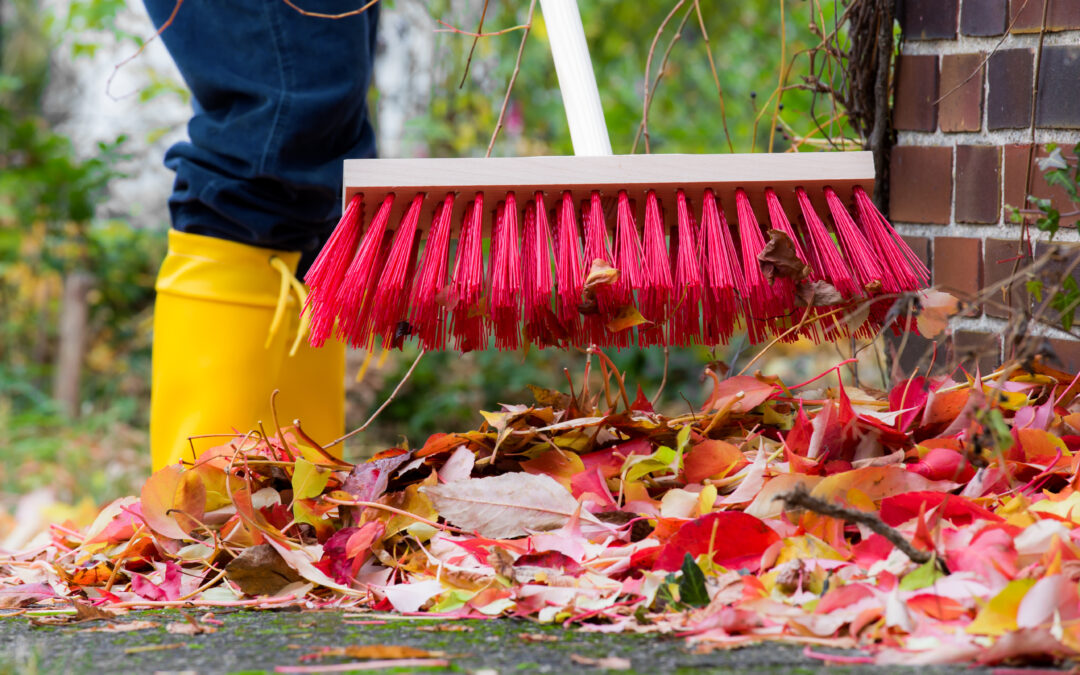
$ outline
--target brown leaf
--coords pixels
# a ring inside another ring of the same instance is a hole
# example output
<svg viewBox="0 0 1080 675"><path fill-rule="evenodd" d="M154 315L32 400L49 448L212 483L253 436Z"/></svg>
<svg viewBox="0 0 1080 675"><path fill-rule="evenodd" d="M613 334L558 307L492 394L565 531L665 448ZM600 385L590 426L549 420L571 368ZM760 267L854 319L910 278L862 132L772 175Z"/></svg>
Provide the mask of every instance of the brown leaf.
<svg viewBox="0 0 1080 675"><path fill-rule="evenodd" d="M415 626L415 630L421 632L472 632L474 628L465 624L445 623L443 624Z"/></svg>
<svg viewBox="0 0 1080 675"><path fill-rule="evenodd" d="M949 319L957 314L962 308L959 300L950 294L931 289L919 293L919 298L921 309L917 318L918 331L926 338L933 338L940 334L948 327Z"/></svg>
<svg viewBox="0 0 1080 675"><path fill-rule="evenodd" d="M811 268L802 261L797 255L795 245L785 232L774 229L768 230L769 240L758 256L762 271L770 285L774 283L775 278L787 278L799 281L807 277L811 272Z"/></svg>
<svg viewBox="0 0 1080 675"><path fill-rule="evenodd" d="M558 635L539 633L527 633L521 633L517 635L518 638L526 642L532 643L555 642L559 641Z"/></svg>
<svg viewBox="0 0 1080 675"><path fill-rule="evenodd" d="M96 607L88 603L79 601L74 601L74 607L76 611L75 617L75 621L86 621L104 619L113 619L117 617L117 612Z"/></svg>
<svg viewBox="0 0 1080 675"><path fill-rule="evenodd" d="M594 259L584 283L583 290L588 291L595 292L598 288L616 283L620 276L620 271L602 259Z"/></svg>
<svg viewBox="0 0 1080 675"><path fill-rule="evenodd" d="M514 572L514 559L506 550L498 546L492 548L487 560L497 574L511 580L515 579Z"/></svg>
<svg viewBox="0 0 1080 675"><path fill-rule="evenodd" d="M272 595L291 583L299 581L301 577L281 556L274 548L266 543L246 549L226 566L226 577L240 587L241 591L248 595Z"/></svg>
<svg viewBox="0 0 1080 675"><path fill-rule="evenodd" d="M199 624L192 621L193 622L177 622L166 624L166 631L171 634L188 635L196 635L213 633L217 631L216 627Z"/></svg>
<svg viewBox="0 0 1080 675"><path fill-rule="evenodd" d="M610 657L596 658L586 657L576 654L570 654L570 660L576 664L585 665L608 670L627 670L631 668L631 660L620 657Z"/></svg>
<svg viewBox="0 0 1080 675"><path fill-rule="evenodd" d="M839 304L844 302L844 298L836 288L827 282L821 280L798 285L796 289L798 302L802 306L829 306Z"/></svg>
<svg viewBox="0 0 1080 675"><path fill-rule="evenodd" d="M97 632L110 633L129 632L156 628L160 625L154 621L139 620L122 623L110 623L83 629L82 632Z"/></svg>
<svg viewBox="0 0 1080 675"><path fill-rule="evenodd" d="M353 645L341 647L325 647L301 657L300 661L318 660L333 657L344 657L356 659L400 659L425 658L442 656L444 652L438 652L400 645Z"/></svg>

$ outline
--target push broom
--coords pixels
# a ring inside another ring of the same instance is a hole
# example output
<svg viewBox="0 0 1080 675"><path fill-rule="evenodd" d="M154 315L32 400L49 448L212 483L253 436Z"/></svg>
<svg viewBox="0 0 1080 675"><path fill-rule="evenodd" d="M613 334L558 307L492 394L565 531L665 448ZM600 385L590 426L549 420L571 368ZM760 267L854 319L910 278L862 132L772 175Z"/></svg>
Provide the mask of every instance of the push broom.
<svg viewBox="0 0 1080 675"><path fill-rule="evenodd" d="M929 272L875 207L869 196L874 180L872 155L866 152L701 155L613 155L575 0L541 0L575 153L574 157L346 160L344 167L344 215L305 279L311 290L305 311L311 314L311 344L318 346L335 333L354 346L371 350L378 337L385 349L414 338L428 350L540 347L722 344L744 329L753 344L785 332L821 341L849 335L872 335L881 325L895 296L928 285ZM837 319L839 304L864 307L855 321Z"/></svg>

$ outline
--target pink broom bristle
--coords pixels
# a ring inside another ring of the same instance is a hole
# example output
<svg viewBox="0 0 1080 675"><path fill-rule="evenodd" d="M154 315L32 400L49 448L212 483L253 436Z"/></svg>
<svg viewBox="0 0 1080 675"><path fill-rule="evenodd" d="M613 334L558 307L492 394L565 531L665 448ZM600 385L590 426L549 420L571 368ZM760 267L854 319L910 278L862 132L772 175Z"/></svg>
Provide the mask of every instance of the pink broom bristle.
<svg viewBox="0 0 1080 675"><path fill-rule="evenodd" d="M639 346L645 347L664 343L664 329L668 319L672 289L671 263L666 240L663 218L658 199L654 190L649 190L647 194L644 222L644 255L645 289L639 300L643 317L652 323L638 327Z"/></svg>
<svg viewBox="0 0 1080 675"><path fill-rule="evenodd" d="M309 343L315 347L321 347L333 332L336 316L334 301L355 253L360 239L363 208L362 194L353 196L327 242L306 274L304 279L311 290L303 311L311 312Z"/></svg>
<svg viewBox="0 0 1080 675"><path fill-rule="evenodd" d="M887 273L885 289L890 292L900 292L911 291L926 287L930 282L930 273L926 266L895 231L876 207L870 197L863 188L856 186L854 190L855 201L860 224L878 255Z"/></svg>
<svg viewBox="0 0 1080 675"><path fill-rule="evenodd" d="M381 335L383 347L389 347L396 342L400 322L406 320L415 263L415 251L421 210L425 195L421 192L413 198L393 237L393 241L382 272L376 281L373 301L372 324L372 334Z"/></svg>
<svg viewBox="0 0 1080 675"><path fill-rule="evenodd" d="M587 314L584 328L589 342L601 346L614 346L619 348L630 345L627 330L612 334L605 326L615 311L625 303L618 292L617 284L605 284L596 288L595 293L598 311ZM585 231L585 270L587 275L591 270L595 261L600 260L614 267L613 259L608 241L608 234L599 191L592 191L584 219Z"/></svg>
<svg viewBox="0 0 1080 675"><path fill-rule="evenodd" d="M736 254L729 226L723 213L719 208L713 190L707 189L704 194L700 237L702 264L704 279L702 322L703 339L706 344L726 344L733 333L740 309L740 298L746 298L745 281L741 266Z"/></svg>
<svg viewBox="0 0 1080 675"><path fill-rule="evenodd" d="M508 192L502 206L497 228L493 235L492 255L490 261L491 289L490 300L492 324L496 348L502 350L516 350L520 345L521 293L523 283L517 207L515 193Z"/></svg>
<svg viewBox="0 0 1080 675"><path fill-rule="evenodd" d="M740 244L745 282L744 310L747 310L746 323L751 343L756 344L764 341L772 328L775 333L786 324L780 320L794 304L794 295L784 296L782 287L769 284L762 270L758 255L765 249L765 241L746 192L741 189L736 189L736 204Z"/></svg>
<svg viewBox="0 0 1080 675"><path fill-rule="evenodd" d="M486 334L483 312L480 306L484 278L483 271L482 229L483 223L483 194L478 191L467 209L459 241L451 285L453 308L451 315L455 349L464 352L485 348Z"/></svg>
<svg viewBox="0 0 1080 675"><path fill-rule="evenodd" d="M553 282L551 266L552 237L542 191L536 191L533 201L529 202L525 210L524 237L522 247L523 275L523 308L526 334L535 345L542 348L557 342L556 336L551 335Z"/></svg>
<svg viewBox="0 0 1080 675"><path fill-rule="evenodd" d="M861 286L864 296L880 291L885 282L884 275L876 253L859 229L843 203L832 188L825 186L824 193L844 254L855 273L855 277Z"/></svg>
<svg viewBox="0 0 1080 675"><path fill-rule="evenodd" d="M576 219L576 213L571 192L567 191L563 193L556 221L556 279L558 295L557 311L559 320L565 328L574 343L579 345L581 337L581 328L578 308L581 302L585 272L580 245L580 234Z"/></svg>
<svg viewBox="0 0 1080 675"><path fill-rule="evenodd" d="M384 250L387 228L394 197L392 193L385 197L382 204L362 237L357 252L346 273L335 301L339 336L348 340L353 347L366 348L371 347L370 332L370 314L376 283L381 273L385 255L379 255Z"/></svg>
<svg viewBox="0 0 1080 675"><path fill-rule="evenodd" d="M861 291L851 273L846 266L837 248L824 224L818 216L804 188L796 188L796 195L807 232L807 247L811 265L818 278L832 284L846 299L858 295Z"/></svg>
<svg viewBox="0 0 1080 675"><path fill-rule="evenodd" d="M810 266L810 262L796 233L775 191L771 188L766 188L765 193L768 213L771 227L786 234L792 243L794 248L796 257L805 265ZM815 342L821 342L821 336L816 322L807 321L799 334ZM814 312L815 308L798 308L794 303L791 308L792 313L792 320L796 325L801 321L805 312ZM789 286L791 295L794 299L795 280L783 278L773 283L781 283ZM812 280L815 274L811 271L808 280ZM827 323L831 323L831 317L823 320ZM793 341L797 336L792 336L788 341Z"/></svg>
<svg viewBox="0 0 1080 675"><path fill-rule="evenodd" d="M669 337L672 344L679 346L688 346L701 341L700 312L700 301L702 290L701 268L696 232L685 193L680 188L676 194L676 218L674 247L676 251L674 283L675 291L674 304L669 331Z"/></svg>
<svg viewBox="0 0 1080 675"><path fill-rule="evenodd" d="M446 304L442 296L446 287L449 263L449 248L454 198L452 193L446 196L434 215L432 225L426 239L410 304L411 308L409 321L422 347L427 350L444 350L446 343L446 323L447 313Z"/></svg>
<svg viewBox="0 0 1080 675"><path fill-rule="evenodd" d="M647 282L642 264L644 255L631 203L627 191L619 191L617 199L616 230L614 258L615 267L621 272L616 285L616 296L621 306L630 305L636 306L635 297L639 303L643 297ZM631 329L622 330L627 346L631 335Z"/></svg>

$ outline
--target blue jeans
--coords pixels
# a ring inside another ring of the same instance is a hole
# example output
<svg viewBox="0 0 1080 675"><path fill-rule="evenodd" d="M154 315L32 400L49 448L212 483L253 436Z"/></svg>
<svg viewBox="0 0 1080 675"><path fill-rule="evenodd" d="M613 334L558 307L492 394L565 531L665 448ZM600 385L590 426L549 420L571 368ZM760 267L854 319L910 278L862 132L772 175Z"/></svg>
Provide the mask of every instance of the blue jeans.
<svg viewBox="0 0 1080 675"><path fill-rule="evenodd" d="M378 4L358 15L338 20L304 16L280 0L184 0L173 21L160 35L193 94L194 115L188 125L190 142L177 143L166 153L165 164L177 173L169 206L174 229L272 249L301 251L309 263L341 214L342 159L373 157L376 145L366 103L374 54ZM364 0L295 0L307 11L335 14L361 6ZM175 8L177 0L144 0L154 24L163 24Z"/></svg>

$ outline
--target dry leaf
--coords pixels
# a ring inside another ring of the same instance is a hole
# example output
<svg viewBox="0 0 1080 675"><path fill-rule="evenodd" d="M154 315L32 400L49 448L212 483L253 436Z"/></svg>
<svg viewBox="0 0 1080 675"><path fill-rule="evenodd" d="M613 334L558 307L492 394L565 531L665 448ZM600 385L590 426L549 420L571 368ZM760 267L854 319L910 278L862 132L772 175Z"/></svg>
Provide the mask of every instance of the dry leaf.
<svg viewBox="0 0 1080 675"><path fill-rule="evenodd" d="M513 473L421 488L422 492L430 497L442 517L458 527L492 538L509 538L525 535L532 531L552 530L561 527L580 508L577 500L559 483L549 476L541 474ZM583 512L581 517L595 521L595 517Z"/></svg>
<svg viewBox="0 0 1080 675"><path fill-rule="evenodd" d="M533 643L554 642L558 642L560 638L557 635L540 633L521 633L516 636L526 642Z"/></svg>
<svg viewBox="0 0 1080 675"><path fill-rule="evenodd" d="M226 577L239 586L242 592L248 595L272 595L291 583L299 581L301 577L282 557L273 547L267 544L260 544L243 550L240 555L226 565Z"/></svg>
<svg viewBox="0 0 1080 675"><path fill-rule="evenodd" d="M177 622L166 624L166 631L171 634L188 635L193 635L208 634L216 632L218 628L211 626L207 626L196 623L192 620L187 622Z"/></svg>
<svg viewBox="0 0 1080 675"><path fill-rule="evenodd" d="M94 632L113 633L128 632L151 629L159 627L158 623L152 621L142 620L136 620L131 622L121 623L110 623L103 625L82 629L82 632Z"/></svg>
<svg viewBox="0 0 1080 675"><path fill-rule="evenodd" d="M627 305L617 310L615 314L606 324L606 329L610 332L619 332L641 324L652 323L641 315L637 308L631 305Z"/></svg>
<svg viewBox="0 0 1080 675"><path fill-rule="evenodd" d="M463 624L445 623L446 624L426 625L415 626L415 630L419 632L471 632L475 629L471 626Z"/></svg>
<svg viewBox="0 0 1080 675"><path fill-rule="evenodd" d="M574 663L609 670L627 670L631 668L631 660L620 657L610 657L595 658L587 657L576 654L570 654L570 660Z"/></svg>
<svg viewBox="0 0 1080 675"><path fill-rule="evenodd" d="M75 601L74 606L76 611L75 618L76 621L85 621L116 618L118 614L116 611L108 610L97 607L85 602Z"/></svg>
<svg viewBox="0 0 1080 675"><path fill-rule="evenodd" d="M770 238L764 248L758 255L761 269L767 281L771 286L776 278L787 278L799 281L807 277L812 272L811 268L798 258L793 241L785 232L771 228L768 232Z"/></svg>
<svg viewBox="0 0 1080 675"><path fill-rule="evenodd" d="M927 289L918 295L921 308L916 320L919 332L926 338L933 338L940 334L948 327L949 319L960 311L961 303L957 298L947 293L931 289Z"/></svg>
<svg viewBox="0 0 1080 675"><path fill-rule="evenodd" d="M829 306L839 304L844 302L844 298L836 288L827 282L819 280L808 283L801 284L796 287L797 299L801 306Z"/></svg>
<svg viewBox="0 0 1080 675"><path fill-rule="evenodd" d="M616 283L620 276L620 271L602 259L594 259L584 283L583 290L593 292L598 288Z"/></svg>
<svg viewBox="0 0 1080 675"><path fill-rule="evenodd" d="M333 657L345 657L355 659L398 659L427 658L443 656L444 652L436 652L403 645L352 645L341 647L324 647L315 652L302 656L301 661L316 660Z"/></svg>

